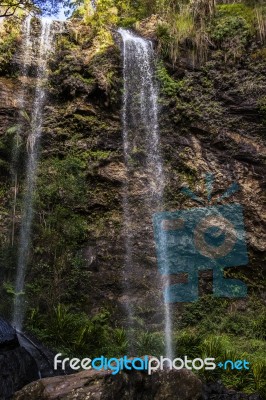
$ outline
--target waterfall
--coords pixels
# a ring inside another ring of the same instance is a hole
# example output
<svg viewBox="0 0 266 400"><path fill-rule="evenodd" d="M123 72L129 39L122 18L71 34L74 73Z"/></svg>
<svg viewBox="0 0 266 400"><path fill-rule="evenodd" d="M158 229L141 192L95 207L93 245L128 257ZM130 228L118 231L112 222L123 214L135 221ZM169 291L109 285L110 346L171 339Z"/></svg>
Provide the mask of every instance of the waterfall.
<svg viewBox="0 0 266 400"><path fill-rule="evenodd" d="M142 239L138 236L137 231L147 232L147 236L152 241L152 215L162 207L164 187L164 178L163 165L160 153L160 139L158 121L159 108L158 103L158 97L159 93L155 75L155 60L152 42L139 37L124 29L118 29L123 41L123 65L124 83L123 106L123 134L124 154L127 176L123 195L124 229L125 252L124 273L125 291L134 295L134 290L132 286L136 275L143 272L138 263L138 256L135 248L140 248ZM164 316L166 351L166 357L172 357L171 317L169 304L164 302ZM128 319L133 322L135 313L134 308L138 300L128 297L127 302ZM146 248L144 242L141 251L146 253L150 250Z"/></svg>
<svg viewBox="0 0 266 400"><path fill-rule="evenodd" d="M39 151L40 140L42 132L43 112L46 94L44 84L47 79L47 65L49 53L52 49L53 37L52 21L43 17L40 21L41 26L39 36L35 42L33 36L30 31L30 18L28 18L24 25L23 38L24 36L23 49L24 53L22 71L27 77L28 71L27 64L33 48L37 45L37 72L35 93L30 120L30 126L27 141L27 147L28 157L27 161L25 189L23 200L22 213L19 242L17 268L15 286L15 296L13 316L13 325L16 329L21 330L24 317L24 302L23 295L25 283L25 278L30 246L30 240L33 216L33 197L35 188ZM23 108L25 101L25 94L26 86L21 96L20 104Z"/></svg>
<svg viewBox="0 0 266 400"><path fill-rule="evenodd" d="M12 152L12 164L11 171L13 183L14 191L14 197L12 215L12 235L11 242L12 246L14 245L15 227L15 223L17 200L18 174L19 145L20 141L21 129L17 129L14 138L14 142ZM23 34L23 39L21 47L22 58L21 63L21 73L22 77L27 76L28 72L29 61L31 53L32 48L31 37L31 22L32 18L30 15L24 20L22 32ZM19 106L20 110L24 110L25 106L25 99L26 89L24 83L22 86L22 90L19 96Z"/></svg>

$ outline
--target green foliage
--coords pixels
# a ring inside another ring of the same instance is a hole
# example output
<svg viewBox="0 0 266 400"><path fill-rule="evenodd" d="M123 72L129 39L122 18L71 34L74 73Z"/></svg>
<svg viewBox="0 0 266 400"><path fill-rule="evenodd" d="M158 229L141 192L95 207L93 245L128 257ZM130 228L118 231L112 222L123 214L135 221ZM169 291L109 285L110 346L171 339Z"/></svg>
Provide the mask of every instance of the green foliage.
<svg viewBox="0 0 266 400"><path fill-rule="evenodd" d="M162 337L160 333L153 333L147 332L143 331L145 332L135 332L136 338L136 345L139 356L148 355L161 355L163 350L163 342Z"/></svg>
<svg viewBox="0 0 266 400"><path fill-rule="evenodd" d="M201 298L197 302L186 305L181 321L181 326L193 326L198 324L201 322L212 320L213 316L215 318L214 323L215 323L217 319L224 315L225 310L228 304L228 301L223 299L214 298L211 296L205 296Z"/></svg>
<svg viewBox="0 0 266 400"><path fill-rule="evenodd" d="M176 95L181 85L180 83L171 78L163 64L164 63L158 63L157 68L157 76L159 81L161 85L161 92L167 96L172 97Z"/></svg>
<svg viewBox="0 0 266 400"><path fill-rule="evenodd" d="M253 325L254 336L259 339L266 339L266 312L263 313L258 315L257 318L252 321Z"/></svg>
<svg viewBox="0 0 266 400"><path fill-rule="evenodd" d="M266 355L265 334L265 325L266 315L263 303L251 297L248 301L245 311L238 311L234 308L231 309L231 302L227 300L215 298L211 296L205 296L196 302L186 305L179 322L179 329L182 328L175 337L177 354L181 356L186 354L192 357L215 357L217 362L229 359L235 361L239 359L245 359L250 362L251 369L246 371L234 371L218 369L214 371L202 371L201 374L207 380L214 380L221 379L225 385L247 393L253 393L258 392L265 396L265 359Z"/></svg>
<svg viewBox="0 0 266 400"><path fill-rule="evenodd" d="M189 5L185 5L171 11L167 10L164 16L164 22L160 22L157 27L157 31L156 31L159 41L159 49L164 57L169 57L174 64L176 62L181 50L182 46L185 46L189 40L193 47L196 45L195 39L196 37L196 26L193 15L192 11Z"/></svg>
<svg viewBox="0 0 266 400"><path fill-rule="evenodd" d="M199 355L199 351L202 340L202 337L193 330L187 331L188 330L184 330L180 332L175 336L175 345L176 353L179 357L180 356L186 355L191 358L197 358Z"/></svg>
<svg viewBox="0 0 266 400"><path fill-rule="evenodd" d="M15 15L17 16L21 16L22 15L26 12L37 12L38 10L36 6L34 5L34 1L28 0L3 0L5 1L0 1L0 18L3 17L11 17Z"/></svg>
<svg viewBox="0 0 266 400"><path fill-rule="evenodd" d="M137 18L135 17L124 17L120 18L119 22L119 26L127 29L132 28L133 28L137 21Z"/></svg>
<svg viewBox="0 0 266 400"><path fill-rule="evenodd" d="M212 40L225 50L230 52L235 56L241 55L251 36L255 34L254 22L255 20L255 14L253 9L248 7L243 4L226 4L217 6L217 11L210 27L210 36Z"/></svg>
<svg viewBox="0 0 266 400"><path fill-rule="evenodd" d="M160 55L164 58L166 58L170 56L173 44L173 38L171 34L171 30L169 24L165 22L161 22L157 25L156 30L156 35L158 39Z"/></svg>
<svg viewBox="0 0 266 400"><path fill-rule="evenodd" d="M16 20L12 18L5 21L0 26L0 74L12 74L12 68L11 66L13 57L16 50L18 40L19 36L19 25Z"/></svg>
<svg viewBox="0 0 266 400"><path fill-rule="evenodd" d="M62 159L56 158L50 158L47 160L43 160L41 167L41 171L39 175L38 184L38 198L35 200L38 202L38 206L43 209L53 209L58 202L57 210L59 214L64 212L64 207L69 208L74 208L78 204L83 204L86 202L85 193L86 193L85 172L87 164L85 156L71 155L69 154L66 158Z"/></svg>
<svg viewBox="0 0 266 400"><path fill-rule="evenodd" d="M186 305L185 309L180 322L180 326L184 328L190 326L197 326L197 329L204 334L205 332L212 333L224 333L232 335L241 336L257 339L263 338L265 334L265 313L263 303L250 298L247 308L248 312L232 311L228 312L229 302L227 299L214 298L211 296L204 296L197 302Z"/></svg>
<svg viewBox="0 0 266 400"><path fill-rule="evenodd" d="M30 307L36 307L41 306L41 312L45 315L59 302L63 302L70 305L74 304L82 309L89 300L89 292L91 287L90 278L90 274L87 270L83 268L84 261L76 255L75 257L72 251L66 250L65 253L60 253L61 247L58 248L58 254L54 253L48 254L43 254L44 249L37 247L35 250L35 258L46 258L49 263L42 261L35 261L34 265L31 269L31 282L26 285L26 296Z"/></svg>
<svg viewBox="0 0 266 400"><path fill-rule="evenodd" d="M108 25L116 25L118 21L118 9L116 5L117 2L114 0L97 0L97 9L98 10L94 11L90 0L84 0L83 4L79 7L75 14L83 17L85 22L86 23L97 29L103 28Z"/></svg>
<svg viewBox="0 0 266 400"><path fill-rule="evenodd" d="M260 360L254 363L252 369L254 377L255 385L256 385L256 389L262 396L266 396L266 363L265 358L264 360Z"/></svg>
<svg viewBox="0 0 266 400"><path fill-rule="evenodd" d="M250 346L247 345L247 341L236 336L221 334L210 334L207 331L203 332L189 329L191 330L184 330L178 333L175 338L176 346L176 352L177 356L182 357L186 355L191 359L199 357L203 358L214 357L216 363L231 360L234 362L238 360L247 360L250 364L250 370L230 370L229 368L225 370L218 368L212 371L204 370L194 372L201 375L204 380L213 381L222 380L226 387L232 388L249 393L260 393L265 396L265 363L266 347L265 343L261 341L249 342Z"/></svg>
<svg viewBox="0 0 266 400"><path fill-rule="evenodd" d="M88 159L100 161L107 160L111 154L110 151L96 150L90 150L86 153L88 157Z"/></svg>
<svg viewBox="0 0 266 400"><path fill-rule="evenodd" d="M127 353L129 345L128 335L126 330L123 328L117 328L112 331L112 345L110 346L109 353L112 356L116 357L123 356Z"/></svg>
<svg viewBox="0 0 266 400"><path fill-rule="evenodd" d="M114 3L118 10L118 14L120 18L118 23L125 27L124 22L127 19L130 24L135 20L140 20L150 16L158 11L158 5L159 1L149 0L115 0Z"/></svg>
<svg viewBox="0 0 266 400"><path fill-rule="evenodd" d="M124 356L128 350L128 342L127 333L124 328L116 328L112 325L111 314L107 311L103 309L97 314L90 318L84 313L76 310L62 303L59 303L53 307L49 314L43 315L38 308L31 308L27 322L27 328L37 335L43 342L55 349L69 356L92 357L97 357L101 355L108 357L117 357Z"/></svg>
<svg viewBox="0 0 266 400"><path fill-rule="evenodd" d="M235 16L225 16L223 17L218 17L214 28L211 33L211 37L216 41L222 43L229 40L232 40L236 34L246 43L246 40L249 34L250 28L245 19L241 17Z"/></svg>
<svg viewBox="0 0 266 400"><path fill-rule="evenodd" d="M232 54L235 58L241 55L250 38L257 33L262 42L266 40L265 8L262 2L258 1L226 2L226 4L220 4L207 0L196 1L176 0L171 1L159 0L155 1L151 0L99 0L96 12L92 9L90 0L84 0L78 11L84 18L87 24L97 31L104 29L108 26L118 25L125 27L132 27L145 18L156 14L160 17L155 28L159 44L159 50L162 56L175 63L184 49L193 62L200 62L205 61L211 48L217 46L225 52L226 57Z"/></svg>
<svg viewBox="0 0 266 400"><path fill-rule="evenodd" d="M32 264L28 266L32 278L26 289L27 300L32 307L42 304L42 311L45 315L56 303L63 302L70 304L74 302L81 306L87 299L89 284L90 273L84 269L82 258L79 252L84 246L87 236L87 222L82 210L87 207L86 189L87 190L85 169L87 164L86 158L70 155L63 159L51 158L42 162L40 168L35 197L35 216L32 243Z"/></svg>
<svg viewBox="0 0 266 400"><path fill-rule="evenodd" d="M15 296L16 292L16 291L13 284L10 282L3 282L3 288L7 294L13 298Z"/></svg>
<svg viewBox="0 0 266 400"><path fill-rule="evenodd" d="M62 303L58 303L57 306L52 307L51 311L45 315L37 308L32 308L29 313L26 327L43 341L47 345L69 356L73 355L83 357L87 356L96 357L100 355L104 355L108 357L118 357L123 356L128 353L129 342L128 337L129 333L124 328L118 327L114 327L112 323L111 314L104 309L90 319L85 313L77 311ZM140 356L145 355L162 355L164 346L162 333L155 333L134 331L133 333L136 351Z"/></svg>
<svg viewBox="0 0 266 400"><path fill-rule="evenodd" d="M101 312L89 320L88 316L84 313L74 311L76 310L71 310L69 306L60 303L54 307L48 315L44 315L40 314L37 308L32 309L27 322L27 328L36 334L45 343L62 352L69 355L73 354L83 356L90 354L90 356L95 356L100 354L96 352L101 350L105 345L107 339L106 334L108 329L107 324L109 314L105 311Z"/></svg>
<svg viewBox="0 0 266 400"><path fill-rule="evenodd" d="M213 2L203 0L203 1L178 2L174 1L167 4L161 4L158 8L161 18L157 28L157 35L159 42L159 48L163 57L170 58L174 64L182 51L186 51L186 56L191 56L192 61L196 61L201 62L206 60L211 49L215 47L222 49L226 58L231 55L235 57L240 57L252 36L255 40L257 34L261 42L265 42L266 38L266 25L265 20L266 10L264 4L258 1L250 2L231 2L217 5Z"/></svg>
<svg viewBox="0 0 266 400"><path fill-rule="evenodd" d="M230 348L230 342L227 336L224 336L212 335L202 340L201 347L202 354L206 357L213 357L218 360L224 358L222 357L226 357L226 355Z"/></svg>
<svg viewBox="0 0 266 400"><path fill-rule="evenodd" d="M262 12L254 8L241 3L227 4L218 5L214 8L211 7L211 3L207 1L203 2L191 2L179 6L173 5L171 10L168 8L162 10L164 22L160 22L157 28L157 33L161 50L164 56L167 56L175 63L180 52L185 49L188 56L191 51L192 59L202 62L206 59L211 46L217 46L225 51L226 55L232 54L235 57L240 56L251 37L255 37L256 29L259 30L261 38L265 36L266 28L263 21Z"/></svg>

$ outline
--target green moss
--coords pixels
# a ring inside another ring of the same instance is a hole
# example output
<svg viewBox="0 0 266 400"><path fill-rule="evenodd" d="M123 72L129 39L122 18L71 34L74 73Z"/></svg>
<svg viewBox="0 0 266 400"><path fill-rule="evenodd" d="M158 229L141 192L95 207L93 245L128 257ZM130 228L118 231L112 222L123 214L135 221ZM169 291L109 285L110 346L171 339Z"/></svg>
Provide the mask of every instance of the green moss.
<svg viewBox="0 0 266 400"><path fill-rule="evenodd" d="M135 17L123 17L119 19L119 26L125 28L133 28L137 21L137 18Z"/></svg>
<svg viewBox="0 0 266 400"><path fill-rule="evenodd" d="M57 48L59 48L62 50L70 50L72 51L77 49L78 48L77 44L73 41L73 34L71 38L70 34L69 36L65 35L60 35L57 41Z"/></svg>
<svg viewBox="0 0 266 400"><path fill-rule="evenodd" d="M90 159L97 160L107 160L109 157L111 153L110 151L104 151L98 150L92 151L94 150L90 150L86 152L86 156Z"/></svg>
<svg viewBox="0 0 266 400"><path fill-rule="evenodd" d="M51 158L48 160L43 160L41 166L41 171L39 175L37 191L38 195L37 201L40 208L42 207L46 208L50 204L60 202L61 206L63 204L70 206L74 206L76 202L81 203L85 202L85 170L87 163L85 159L77 156L68 155L67 157L62 160L55 158Z"/></svg>
<svg viewBox="0 0 266 400"><path fill-rule="evenodd" d="M93 116L89 116L83 115L76 113L74 114L73 115L74 119L78 119L77 120L87 124L89 123L91 125L96 125L98 121L97 118L98 117Z"/></svg>
<svg viewBox="0 0 266 400"><path fill-rule="evenodd" d="M83 115L76 113L73 116L73 123L72 122L70 123L75 125L75 122L78 122L78 124L79 125L71 127L75 130L78 131L85 128L89 129L93 134L100 134L104 131L108 131L109 127L106 122L100 119L96 116L90 115ZM80 139L84 136L82 135L77 133L76 136L75 136L71 138L72 142Z"/></svg>
<svg viewBox="0 0 266 400"><path fill-rule="evenodd" d="M95 78L91 77L87 78L78 73L74 73L73 76L77 79L88 85L92 85L95 84Z"/></svg>

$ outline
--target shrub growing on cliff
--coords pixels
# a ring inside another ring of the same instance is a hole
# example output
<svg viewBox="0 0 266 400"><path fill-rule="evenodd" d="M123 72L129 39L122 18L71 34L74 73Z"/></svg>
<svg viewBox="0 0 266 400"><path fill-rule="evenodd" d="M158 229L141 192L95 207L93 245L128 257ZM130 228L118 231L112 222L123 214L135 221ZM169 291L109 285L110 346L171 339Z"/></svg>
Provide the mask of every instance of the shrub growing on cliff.
<svg viewBox="0 0 266 400"><path fill-rule="evenodd" d="M168 73L166 69L163 64L164 63L158 63L157 68L157 76L160 83L162 93L170 97L176 96L177 92L180 87L180 83L174 80Z"/></svg>
<svg viewBox="0 0 266 400"><path fill-rule="evenodd" d="M233 57L240 57L250 38L258 36L262 43L266 40L266 26L265 17L266 13L265 6L258 1L251 2L230 2L226 4L220 4L216 5L216 1L206 0L197 1L191 0L188 2L179 2L175 1L169 2L167 6L164 2L159 2L158 11L162 18L157 28L157 34L159 41L159 48L164 57L169 57L174 64L183 49L186 51L186 55L199 62L206 60L209 50L218 47L224 51L226 56L233 55Z"/></svg>
<svg viewBox="0 0 266 400"><path fill-rule="evenodd" d="M137 338L136 342L136 346L137 350L139 356L147 355L151 355L158 356L162 354L164 348L162 335L159 333L147 332L143 331L145 332L135 332Z"/></svg>
<svg viewBox="0 0 266 400"><path fill-rule="evenodd" d="M88 318L86 314L81 312L77 312L64 304L60 303L54 306L49 315L41 315L38 309L32 309L26 326L39 337L45 343L57 350L69 355L89 356L98 356L101 351L103 351L107 338L106 332L109 328L108 322L109 314L103 310L92 318Z"/></svg>
<svg viewBox="0 0 266 400"><path fill-rule="evenodd" d="M19 36L20 31L18 22L18 20L20 24L20 19L14 17L3 22L0 26L0 75L5 74L9 75L12 71L11 65L13 57L17 47Z"/></svg>
<svg viewBox="0 0 266 400"><path fill-rule="evenodd" d="M217 7L217 12L210 26L210 38L220 47L231 54L236 57L241 55L251 36L255 34L254 21L255 17L253 9L248 7L243 4L225 4Z"/></svg>

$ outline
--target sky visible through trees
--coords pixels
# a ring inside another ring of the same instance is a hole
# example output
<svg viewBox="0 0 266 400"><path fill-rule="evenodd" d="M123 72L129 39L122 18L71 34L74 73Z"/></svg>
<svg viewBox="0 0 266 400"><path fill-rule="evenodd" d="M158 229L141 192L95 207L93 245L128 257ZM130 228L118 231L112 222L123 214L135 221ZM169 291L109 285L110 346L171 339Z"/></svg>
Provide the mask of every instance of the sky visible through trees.
<svg viewBox="0 0 266 400"><path fill-rule="evenodd" d="M2 1L0 0L0 17L8 17L13 15L19 10L26 10L31 11L35 10L40 9L43 15L48 16L58 16L63 19L70 13L72 8L71 4L73 4L71 1L61 0L4 0Z"/></svg>

